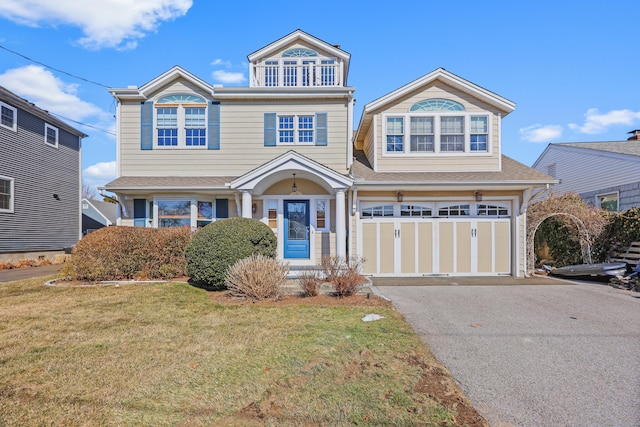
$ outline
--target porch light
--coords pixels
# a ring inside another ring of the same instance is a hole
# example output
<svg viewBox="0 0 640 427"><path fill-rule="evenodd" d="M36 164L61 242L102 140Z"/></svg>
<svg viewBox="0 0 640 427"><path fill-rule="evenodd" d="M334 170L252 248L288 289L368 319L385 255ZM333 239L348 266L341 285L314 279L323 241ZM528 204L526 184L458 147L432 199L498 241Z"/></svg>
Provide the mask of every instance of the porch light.
<svg viewBox="0 0 640 427"><path fill-rule="evenodd" d="M397 200L398 202L402 202L403 200L403 192L399 191L397 191L396 194Z"/></svg>
<svg viewBox="0 0 640 427"><path fill-rule="evenodd" d="M483 196L481 192L477 191L475 191L474 194L475 201L482 201L482 196Z"/></svg>
<svg viewBox="0 0 640 427"><path fill-rule="evenodd" d="M297 187L295 179L295 173L293 173L293 183L291 188L291 192L294 193L298 192L297 191Z"/></svg>

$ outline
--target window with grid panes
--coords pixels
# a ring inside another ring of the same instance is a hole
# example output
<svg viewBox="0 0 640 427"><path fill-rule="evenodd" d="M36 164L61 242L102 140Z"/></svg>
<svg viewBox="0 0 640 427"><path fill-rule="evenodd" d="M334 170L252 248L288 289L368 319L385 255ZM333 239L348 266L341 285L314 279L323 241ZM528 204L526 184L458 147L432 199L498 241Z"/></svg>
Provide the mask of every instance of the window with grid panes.
<svg viewBox="0 0 640 427"><path fill-rule="evenodd" d="M386 123L386 152L404 152L404 118L400 117L388 117Z"/></svg>
<svg viewBox="0 0 640 427"><path fill-rule="evenodd" d="M434 152L434 117L411 117L411 144L410 148L412 152Z"/></svg>

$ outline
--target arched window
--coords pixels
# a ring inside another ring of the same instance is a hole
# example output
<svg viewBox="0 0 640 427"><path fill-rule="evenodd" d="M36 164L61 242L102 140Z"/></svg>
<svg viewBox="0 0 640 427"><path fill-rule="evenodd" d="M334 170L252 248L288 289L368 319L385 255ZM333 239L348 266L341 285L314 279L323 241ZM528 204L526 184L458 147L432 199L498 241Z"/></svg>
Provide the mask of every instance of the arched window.
<svg viewBox="0 0 640 427"><path fill-rule="evenodd" d="M466 111L463 105L457 102L445 99L433 98L419 101L415 103L411 106L409 111Z"/></svg>
<svg viewBox="0 0 640 427"><path fill-rule="evenodd" d="M302 48L294 48L296 49L291 49L287 50L282 53L282 57L294 58L299 57L314 57L319 56L317 52L310 49Z"/></svg>

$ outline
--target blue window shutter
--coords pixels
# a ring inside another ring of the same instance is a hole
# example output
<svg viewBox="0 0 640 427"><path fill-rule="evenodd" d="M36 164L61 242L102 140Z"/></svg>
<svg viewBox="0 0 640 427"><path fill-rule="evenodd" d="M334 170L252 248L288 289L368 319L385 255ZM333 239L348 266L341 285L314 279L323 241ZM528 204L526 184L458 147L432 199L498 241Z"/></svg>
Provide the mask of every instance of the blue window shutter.
<svg viewBox="0 0 640 427"><path fill-rule="evenodd" d="M264 146L276 146L276 113L264 113Z"/></svg>
<svg viewBox="0 0 640 427"><path fill-rule="evenodd" d="M141 125L140 146L141 150L153 150L153 102L142 102L141 105Z"/></svg>
<svg viewBox="0 0 640 427"><path fill-rule="evenodd" d="M146 199L134 199L134 227L146 227L146 203L147 203Z"/></svg>
<svg viewBox="0 0 640 427"><path fill-rule="evenodd" d="M215 200L216 204L216 218L219 219L223 218L227 218L229 217L228 210L228 199L217 199Z"/></svg>
<svg viewBox="0 0 640 427"><path fill-rule="evenodd" d="M208 150L220 150L220 102L212 102L209 107L208 120Z"/></svg>
<svg viewBox="0 0 640 427"><path fill-rule="evenodd" d="M327 113L316 113L316 141L315 145L320 146L326 146L328 143L328 129L327 131L328 124Z"/></svg>

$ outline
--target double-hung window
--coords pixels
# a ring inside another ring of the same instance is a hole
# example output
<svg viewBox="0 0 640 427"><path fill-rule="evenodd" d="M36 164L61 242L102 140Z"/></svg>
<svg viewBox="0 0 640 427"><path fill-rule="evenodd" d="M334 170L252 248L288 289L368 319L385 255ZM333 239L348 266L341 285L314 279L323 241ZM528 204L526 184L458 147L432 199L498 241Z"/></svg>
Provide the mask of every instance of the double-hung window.
<svg viewBox="0 0 640 427"><path fill-rule="evenodd" d="M187 146L206 146L206 129L205 108L201 107L187 107L185 110L185 121L186 143Z"/></svg>
<svg viewBox="0 0 640 427"><path fill-rule="evenodd" d="M411 152L434 152L434 117L411 117L411 146L410 148Z"/></svg>
<svg viewBox="0 0 640 427"><path fill-rule="evenodd" d="M395 113L383 116L385 143L385 153L394 155L403 154L424 155L428 154L439 155L449 155L457 153L488 153L490 149L490 114L475 114L467 112L462 104L451 100L434 98L416 102L410 108L408 112L403 114Z"/></svg>
<svg viewBox="0 0 640 427"><path fill-rule="evenodd" d="M15 179L3 176L0 176L0 212L5 212L9 213L13 212L14 204L14 180Z"/></svg>
<svg viewBox="0 0 640 427"><path fill-rule="evenodd" d="M158 146L178 146L178 130L177 107L161 107L156 109L157 115L157 130Z"/></svg>
<svg viewBox="0 0 640 427"><path fill-rule="evenodd" d="M310 115L302 115L298 116L292 115L285 115L281 116L278 116L278 143L283 145L288 144L314 144L314 116Z"/></svg>
<svg viewBox="0 0 640 427"><path fill-rule="evenodd" d="M404 117L387 117L387 126L386 149L387 152L404 152Z"/></svg>
<svg viewBox="0 0 640 427"><path fill-rule="evenodd" d="M470 116L470 151L475 152L487 152L488 132L488 118L485 116Z"/></svg>
<svg viewBox="0 0 640 427"><path fill-rule="evenodd" d="M17 110L16 108L2 102L0 102L0 126L1 126L10 130L15 131L17 130Z"/></svg>
<svg viewBox="0 0 640 427"><path fill-rule="evenodd" d="M440 132L440 152L464 152L464 138L465 134L464 123L464 116L444 116L440 118L441 127Z"/></svg>
<svg viewBox="0 0 640 427"><path fill-rule="evenodd" d="M58 147L58 137L59 133L58 128L52 126L47 123L45 123L44 132L44 141L46 144L56 148Z"/></svg>
<svg viewBox="0 0 640 427"><path fill-rule="evenodd" d="M171 95L158 100L155 104L155 130L156 146L161 147L184 148L207 148L207 105L205 100L197 96L189 95Z"/></svg>

